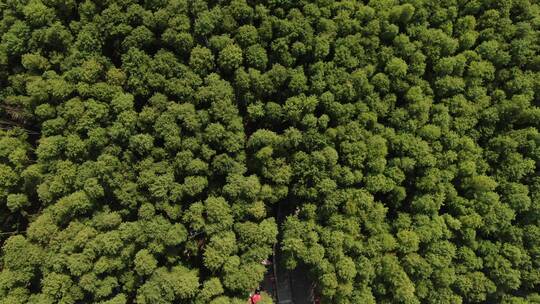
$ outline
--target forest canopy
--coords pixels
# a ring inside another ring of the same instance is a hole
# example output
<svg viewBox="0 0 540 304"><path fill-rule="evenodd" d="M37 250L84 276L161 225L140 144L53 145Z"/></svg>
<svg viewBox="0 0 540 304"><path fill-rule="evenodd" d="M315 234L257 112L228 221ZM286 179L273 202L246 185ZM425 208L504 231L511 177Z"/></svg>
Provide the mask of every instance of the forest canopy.
<svg viewBox="0 0 540 304"><path fill-rule="evenodd" d="M267 268L260 263L279 248L288 269L307 268L323 303L351 304L364 303L540 303L540 4L534 0L266 0L0 0L0 304L72 304L87 303L110 304L242 304L262 280ZM277 210L284 210L284 220L278 219Z"/></svg>

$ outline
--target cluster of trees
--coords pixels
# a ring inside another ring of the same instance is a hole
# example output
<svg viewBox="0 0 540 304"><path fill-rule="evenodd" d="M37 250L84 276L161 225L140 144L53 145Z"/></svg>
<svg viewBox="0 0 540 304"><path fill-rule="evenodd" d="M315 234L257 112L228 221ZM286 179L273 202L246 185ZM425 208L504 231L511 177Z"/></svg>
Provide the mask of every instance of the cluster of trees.
<svg viewBox="0 0 540 304"><path fill-rule="evenodd" d="M324 303L540 303L540 6L536 1L332 0L152 0L146 1L0 0L0 271L0 304L39 303L163 304L167 303L222 304L246 303L246 295L260 283L266 270L260 261L268 257L278 239L287 267L307 266ZM280 224L273 218L278 205L293 212Z"/></svg>

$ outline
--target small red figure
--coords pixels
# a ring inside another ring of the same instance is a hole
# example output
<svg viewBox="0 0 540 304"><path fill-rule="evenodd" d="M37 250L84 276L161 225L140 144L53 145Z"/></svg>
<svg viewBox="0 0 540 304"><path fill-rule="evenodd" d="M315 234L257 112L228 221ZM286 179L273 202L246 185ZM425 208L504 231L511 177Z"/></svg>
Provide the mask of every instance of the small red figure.
<svg viewBox="0 0 540 304"><path fill-rule="evenodd" d="M259 302L260 300L261 302L260 288L257 288L255 292L255 294L253 294L250 298L250 304L255 304Z"/></svg>

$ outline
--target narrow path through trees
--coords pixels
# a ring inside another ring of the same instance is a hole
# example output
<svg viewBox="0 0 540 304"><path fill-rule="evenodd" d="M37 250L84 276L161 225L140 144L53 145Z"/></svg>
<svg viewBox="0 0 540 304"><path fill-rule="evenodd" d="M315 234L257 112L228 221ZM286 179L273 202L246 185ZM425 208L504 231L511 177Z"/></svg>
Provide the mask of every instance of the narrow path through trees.
<svg viewBox="0 0 540 304"><path fill-rule="evenodd" d="M293 212L283 205L287 202L282 200L275 209L275 214L280 230L277 243L274 247L273 265L269 267L262 286L264 290L273 296L277 304L304 304L313 303L312 296L313 285L308 276L308 270L300 266L293 270L290 270L285 267L282 259L280 250L281 246L282 234L281 228L283 223L287 216Z"/></svg>

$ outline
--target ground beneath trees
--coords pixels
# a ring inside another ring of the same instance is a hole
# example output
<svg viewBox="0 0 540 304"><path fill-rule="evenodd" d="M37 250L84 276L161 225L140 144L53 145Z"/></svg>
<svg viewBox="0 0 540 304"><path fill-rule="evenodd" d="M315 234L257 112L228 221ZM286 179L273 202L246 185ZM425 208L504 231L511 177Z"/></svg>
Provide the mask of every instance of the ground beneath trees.
<svg viewBox="0 0 540 304"><path fill-rule="evenodd" d="M273 264L269 266L263 282L261 288L273 297L277 304L309 304L314 303L313 296L313 283L308 277L308 269L300 266L293 270L286 269L281 258L280 245L279 241L274 250L274 255L272 260ZM278 227L283 227L281 225L288 214L292 214L292 211L285 207L281 207L285 204L281 202L276 211L276 217L279 224ZM282 231L279 232L279 239L281 242Z"/></svg>

